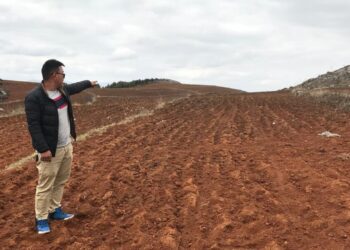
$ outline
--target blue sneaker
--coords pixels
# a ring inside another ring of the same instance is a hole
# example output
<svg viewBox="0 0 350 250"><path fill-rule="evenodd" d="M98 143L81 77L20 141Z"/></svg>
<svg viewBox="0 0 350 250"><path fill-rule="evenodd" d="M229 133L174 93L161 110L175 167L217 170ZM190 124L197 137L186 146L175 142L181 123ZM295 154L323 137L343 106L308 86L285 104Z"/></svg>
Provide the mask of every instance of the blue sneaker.
<svg viewBox="0 0 350 250"><path fill-rule="evenodd" d="M38 234L42 234L49 233L50 231L50 227L48 221L48 219L43 219L41 220L36 220L36 229L38 233Z"/></svg>
<svg viewBox="0 0 350 250"><path fill-rule="evenodd" d="M58 207L58 209L57 207L53 213L49 213L49 218L53 220L68 220L74 217L74 214L72 214L64 213L61 208L62 207Z"/></svg>

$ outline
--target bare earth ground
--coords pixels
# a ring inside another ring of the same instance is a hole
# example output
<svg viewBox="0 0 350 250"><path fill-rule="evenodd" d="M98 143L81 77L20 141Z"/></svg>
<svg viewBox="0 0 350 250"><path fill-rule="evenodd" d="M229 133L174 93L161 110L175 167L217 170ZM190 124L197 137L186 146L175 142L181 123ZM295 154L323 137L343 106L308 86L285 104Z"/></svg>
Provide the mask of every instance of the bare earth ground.
<svg viewBox="0 0 350 250"><path fill-rule="evenodd" d="M109 125L104 132L93 134L86 139L76 142L72 175L66 188L63 205L66 210L77 214L73 220L62 222L51 222L52 232L46 235L37 235L34 230L34 197L37 172L33 161L26 162L21 168L6 170L7 166L32 152L23 115L0 119L1 143L0 179L0 240L2 248L61 249L121 248L125 249L350 249L350 171L349 167L350 126L348 122L348 114L287 93L264 93L248 94L223 91L203 91L179 89L178 94L162 89L154 96L147 91L122 95L104 90L93 90L94 100L81 96L76 100L87 98L92 104L75 106L79 134L98 127ZM342 137L327 138L317 135L326 130L337 133Z"/></svg>

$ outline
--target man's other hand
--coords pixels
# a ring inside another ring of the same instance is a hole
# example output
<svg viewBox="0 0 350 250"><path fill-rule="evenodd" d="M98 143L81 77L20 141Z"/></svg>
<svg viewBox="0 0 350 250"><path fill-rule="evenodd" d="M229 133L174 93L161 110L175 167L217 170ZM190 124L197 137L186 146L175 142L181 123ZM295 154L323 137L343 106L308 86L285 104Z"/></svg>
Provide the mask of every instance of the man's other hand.
<svg viewBox="0 0 350 250"><path fill-rule="evenodd" d="M51 161L52 155L50 150L47 151L40 154L40 156L42 161L49 162Z"/></svg>

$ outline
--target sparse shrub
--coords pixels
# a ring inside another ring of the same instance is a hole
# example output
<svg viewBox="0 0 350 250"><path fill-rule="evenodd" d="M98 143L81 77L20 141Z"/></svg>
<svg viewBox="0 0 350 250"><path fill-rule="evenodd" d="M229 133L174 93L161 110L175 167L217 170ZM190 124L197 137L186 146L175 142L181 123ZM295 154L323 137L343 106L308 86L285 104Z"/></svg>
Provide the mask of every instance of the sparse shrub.
<svg viewBox="0 0 350 250"><path fill-rule="evenodd" d="M135 80L128 82L124 81L114 82L110 84L109 84L104 88L128 88L138 86L146 85L152 83L154 83L158 81L162 81L173 82L172 80L167 79L149 78L151 79L146 79L140 80L142 79L136 80Z"/></svg>
<svg viewBox="0 0 350 250"><path fill-rule="evenodd" d="M324 104L331 106L335 108L340 109L347 111L350 111L350 94L340 93L335 92L333 93L326 93L318 95L309 95L313 98L318 102Z"/></svg>

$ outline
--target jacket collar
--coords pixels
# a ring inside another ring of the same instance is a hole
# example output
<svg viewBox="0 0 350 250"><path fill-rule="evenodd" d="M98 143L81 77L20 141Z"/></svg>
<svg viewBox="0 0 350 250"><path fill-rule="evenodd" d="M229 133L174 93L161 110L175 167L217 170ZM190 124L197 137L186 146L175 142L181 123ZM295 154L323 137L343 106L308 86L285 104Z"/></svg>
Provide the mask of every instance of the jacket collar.
<svg viewBox="0 0 350 250"><path fill-rule="evenodd" d="M40 85L41 90L43 91L45 95L49 98L47 91L44 86L44 82L43 79ZM67 95L63 87L61 87L57 89L63 96L67 98Z"/></svg>

